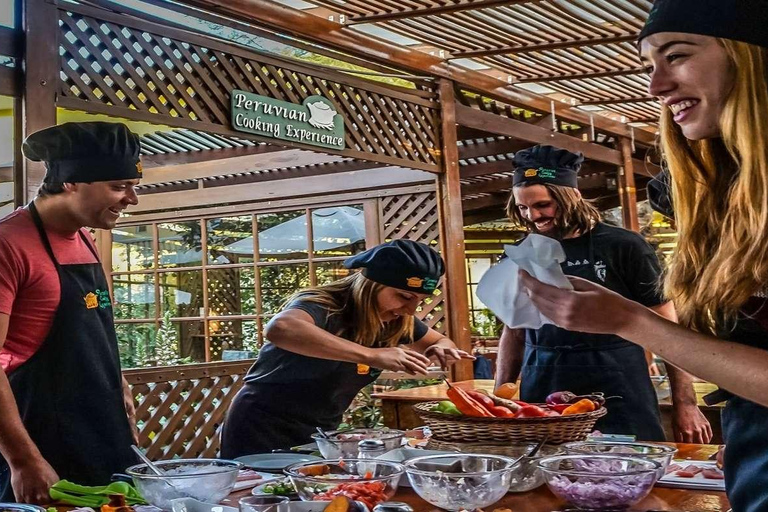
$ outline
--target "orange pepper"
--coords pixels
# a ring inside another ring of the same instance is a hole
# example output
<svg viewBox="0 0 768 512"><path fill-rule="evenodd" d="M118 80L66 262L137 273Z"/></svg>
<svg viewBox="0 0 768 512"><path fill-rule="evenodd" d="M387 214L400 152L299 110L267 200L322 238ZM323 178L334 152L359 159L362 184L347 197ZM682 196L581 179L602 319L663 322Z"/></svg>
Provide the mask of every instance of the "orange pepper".
<svg viewBox="0 0 768 512"><path fill-rule="evenodd" d="M582 399L577 402L571 405L562 411L562 415L566 415L581 414L591 412L595 410L595 404L592 400L586 399Z"/></svg>

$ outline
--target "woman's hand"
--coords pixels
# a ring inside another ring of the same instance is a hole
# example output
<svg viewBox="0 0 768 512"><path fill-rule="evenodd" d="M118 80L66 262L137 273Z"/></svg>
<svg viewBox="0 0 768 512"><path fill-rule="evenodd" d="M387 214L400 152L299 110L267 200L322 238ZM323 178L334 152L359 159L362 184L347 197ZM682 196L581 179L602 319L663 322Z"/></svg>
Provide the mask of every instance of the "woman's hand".
<svg viewBox="0 0 768 512"><path fill-rule="evenodd" d="M430 363L429 358L417 352L399 347L387 347L383 348L372 349L372 354L370 360L370 366L386 370L425 375L429 372L427 369Z"/></svg>
<svg viewBox="0 0 768 512"><path fill-rule="evenodd" d="M625 298L620 295L590 281L576 277L567 276L575 290L565 290L541 282L524 271L520 271L519 276L523 286L540 312L560 327L573 331L603 334L620 334L631 321L633 316L645 308L641 305Z"/></svg>
<svg viewBox="0 0 768 512"><path fill-rule="evenodd" d="M452 347L447 347L435 344L429 347L424 351L424 355L433 361L439 363L442 369L446 369L451 365L463 359L468 360L473 360L476 358L465 351Z"/></svg>

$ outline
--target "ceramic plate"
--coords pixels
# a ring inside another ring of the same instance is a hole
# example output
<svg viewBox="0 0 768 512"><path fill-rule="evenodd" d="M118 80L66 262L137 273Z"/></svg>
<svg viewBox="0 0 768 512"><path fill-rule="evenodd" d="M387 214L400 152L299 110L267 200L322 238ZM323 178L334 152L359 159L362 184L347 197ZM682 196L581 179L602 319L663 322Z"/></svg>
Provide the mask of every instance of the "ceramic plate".
<svg viewBox="0 0 768 512"><path fill-rule="evenodd" d="M311 462L324 460L322 458L311 455L300 454L296 453L274 453L270 454L258 454L239 457L234 460L242 462L245 466L258 471L277 473L281 473L283 469L292 464L300 462Z"/></svg>

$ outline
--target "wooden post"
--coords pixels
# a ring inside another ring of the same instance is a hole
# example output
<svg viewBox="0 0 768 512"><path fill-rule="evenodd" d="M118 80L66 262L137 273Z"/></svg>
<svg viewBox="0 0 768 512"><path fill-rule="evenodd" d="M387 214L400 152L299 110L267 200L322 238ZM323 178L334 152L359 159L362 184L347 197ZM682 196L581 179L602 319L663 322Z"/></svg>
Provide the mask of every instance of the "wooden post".
<svg viewBox="0 0 768 512"><path fill-rule="evenodd" d="M439 93L441 108L442 173L438 175L438 185L437 189L442 251L446 266L444 291L447 295L447 310L448 334L460 349L472 353L471 336L469 320L469 307L466 272L462 206L461 195L459 159L457 142L456 111L454 85L452 81L441 79L439 83ZM461 362L454 366L454 380L468 380L473 378L473 368L471 362Z"/></svg>
<svg viewBox="0 0 768 512"><path fill-rule="evenodd" d="M22 120L24 136L56 124L56 91L59 81L58 35L60 31L58 24L58 10L55 5L45 0L24 0L23 14L25 38L24 49L25 69ZM25 192L22 202L26 202L34 198L37 189L42 182L45 174L45 166L40 162L34 162L24 159L23 187Z"/></svg>
<svg viewBox="0 0 768 512"><path fill-rule="evenodd" d="M639 232L639 224L637 206L636 188L635 183L631 144L630 140L625 137L620 137L620 145L623 161L623 166L619 168L617 173L620 202L622 209L623 224L625 228L632 231Z"/></svg>

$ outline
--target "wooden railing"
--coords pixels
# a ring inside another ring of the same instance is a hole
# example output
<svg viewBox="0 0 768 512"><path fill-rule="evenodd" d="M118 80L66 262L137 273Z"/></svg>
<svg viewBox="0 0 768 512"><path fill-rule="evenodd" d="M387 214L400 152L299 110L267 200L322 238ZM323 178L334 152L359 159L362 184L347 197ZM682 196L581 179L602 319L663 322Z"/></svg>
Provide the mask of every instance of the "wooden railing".
<svg viewBox="0 0 768 512"><path fill-rule="evenodd" d="M124 375L133 390L139 434L139 444L151 460L158 460L174 458L218 457L220 442L220 429L231 401L242 385L242 378L254 361L241 361L185 365L165 368L133 369L124 371Z"/></svg>

